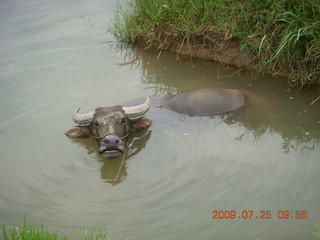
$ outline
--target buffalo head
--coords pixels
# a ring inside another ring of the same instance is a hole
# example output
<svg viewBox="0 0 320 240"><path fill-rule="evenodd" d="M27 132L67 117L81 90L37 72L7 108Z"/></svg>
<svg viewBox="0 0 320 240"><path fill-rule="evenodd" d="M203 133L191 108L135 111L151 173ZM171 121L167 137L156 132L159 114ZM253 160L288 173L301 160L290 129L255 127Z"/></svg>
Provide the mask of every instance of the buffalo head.
<svg viewBox="0 0 320 240"><path fill-rule="evenodd" d="M147 96L144 103L140 105L129 107L124 107L120 105L109 107L100 107L91 112L84 114L80 114L78 110L73 116L73 120L78 126L72 128L65 133L68 137L87 137L91 135L94 136L98 143L99 147L99 152L107 158L115 158L125 151L127 137L131 131L137 131L147 127L151 124L151 119L143 115L150 109L150 101Z"/></svg>

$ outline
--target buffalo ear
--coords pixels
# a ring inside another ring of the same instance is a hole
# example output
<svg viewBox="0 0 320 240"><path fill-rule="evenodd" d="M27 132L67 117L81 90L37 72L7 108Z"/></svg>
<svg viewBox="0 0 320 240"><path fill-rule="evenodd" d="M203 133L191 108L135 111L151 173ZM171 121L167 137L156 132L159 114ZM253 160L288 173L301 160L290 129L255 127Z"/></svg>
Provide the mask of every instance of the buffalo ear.
<svg viewBox="0 0 320 240"><path fill-rule="evenodd" d="M90 131L89 126L76 126L78 127L73 127L66 132L65 133L68 137L77 138L84 138L89 136L90 135Z"/></svg>
<svg viewBox="0 0 320 240"><path fill-rule="evenodd" d="M132 125L132 130L134 131L138 131L150 126L151 124L152 119L148 117L144 117L140 119Z"/></svg>

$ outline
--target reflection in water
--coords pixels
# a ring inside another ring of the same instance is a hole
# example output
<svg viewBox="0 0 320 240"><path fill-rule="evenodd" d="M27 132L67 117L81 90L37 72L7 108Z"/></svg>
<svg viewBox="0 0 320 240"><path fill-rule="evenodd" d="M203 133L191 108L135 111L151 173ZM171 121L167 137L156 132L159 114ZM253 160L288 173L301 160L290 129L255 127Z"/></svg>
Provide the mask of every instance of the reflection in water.
<svg viewBox="0 0 320 240"><path fill-rule="evenodd" d="M261 105L256 105L253 109L251 105L248 109L244 108L236 114L232 114L232 117L228 119L228 124L240 124L245 127L248 133L250 133L257 138L266 134L279 134L282 138L281 147L284 153L289 153L290 151L303 150L314 150L316 146L319 146L320 132L316 130L319 123L315 120L319 119L319 113L315 112L310 112L305 114L302 122L298 119L294 117L295 113L290 113L288 110L284 111L276 106L272 106L269 108L262 108ZM304 107L299 107L294 110L297 111L303 111ZM305 122L305 118L312 120L307 123ZM299 106L298 102L294 103L295 107Z"/></svg>
<svg viewBox="0 0 320 240"><path fill-rule="evenodd" d="M136 155L145 148L147 142L151 135L151 130L145 129L138 132L131 133L131 134L128 138L126 150L124 156L123 154L117 158L113 159L106 159L99 153L97 144L92 136L87 139L75 138L71 138L72 141L77 144L86 148L88 154L95 154L98 161L102 163L100 171L101 173L101 179L108 183L112 184L113 186L118 184L124 181L127 175L126 166L126 161L132 157Z"/></svg>
<svg viewBox="0 0 320 240"><path fill-rule="evenodd" d="M120 157L121 158L113 159L109 160L105 159L99 155L99 161L102 162L101 170L101 178L114 186L124 181L127 175L126 166L126 161L137 154L145 148L147 142L151 135L151 131L147 130L147 129L136 133L132 133L129 137L126 150L125 155Z"/></svg>
<svg viewBox="0 0 320 240"><path fill-rule="evenodd" d="M312 150L319 146L320 132L320 101L311 106L310 102L312 98L306 99L310 95L317 96L318 93L309 89L305 92L295 92L292 90L295 97L289 96L285 98L282 88L273 88L273 84L278 84L267 78L268 82L264 89L256 89L260 91L257 92L253 89L240 89L247 99L247 105L240 110L232 113L226 118L225 122L230 125L239 124L247 129L237 140L241 140L244 135L252 134L256 139L265 134L273 134L277 133L281 135L282 139L281 147L284 153L288 153L299 149L304 150ZM174 54L164 54L159 58L152 52L135 48L133 49L127 49L124 53L124 63L141 69L142 73L142 81L152 86L155 96L159 94L169 96L182 92L197 89L199 85L204 86L212 87L213 81L209 79L199 79L202 70L207 75L211 76L218 88L228 88L227 78L239 78L239 82L244 80L238 75L239 70L235 70L234 74L230 74L225 68L211 67L216 63L201 61L197 66L197 59L188 62L188 57L181 56L182 60L188 64L180 64L179 60L173 57ZM234 80L229 88L234 88ZM224 79L223 83L215 80Z"/></svg>
<svg viewBox="0 0 320 240"><path fill-rule="evenodd" d="M112 184L114 186L122 182L126 178L127 174L127 168L125 162L128 159L122 159L116 158L118 159L107 160L109 159L101 159L102 165L100 170L101 172L101 179L108 183Z"/></svg>

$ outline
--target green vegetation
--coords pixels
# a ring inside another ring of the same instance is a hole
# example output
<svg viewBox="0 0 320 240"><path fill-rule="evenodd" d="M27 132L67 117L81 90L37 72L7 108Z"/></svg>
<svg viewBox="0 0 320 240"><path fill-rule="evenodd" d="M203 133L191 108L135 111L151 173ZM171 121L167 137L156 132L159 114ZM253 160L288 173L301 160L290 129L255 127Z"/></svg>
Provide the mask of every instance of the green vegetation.
<svg viewBox="0 0 320 240"><path fill-rule="evenodd" d="M23 224L19 223L15 224L16 225L8 226L2 225L2 231L0 231L0 239L7 240L69 240L65 235L62 239L59 235L58 231L50 232L44 225L38 226L27 224L25 219ZM107 240L107 234L99 231L93 230L89 235L86 229L80 239L87 240ZM320 223L317 223L317 228L318 232L314 232L312 233L320 239Z"/></svg>
<svg viewBox="0 0 320 240"><path fill-rule="evenodd" d="M27 224L25 220L23 224L19 223L15 224L16 225L8 226L2 225L2 231L0 231L0 239L7 240L68 240L67 236L60 237L58 231L54 231L52 232L42 225L38 226ZM107 240L106 233L101 233L103 232L93 230L93 231L89 233L85 230L82 235L80 239L87 240Z"/></svg>
<svg viewBox="0 0 320 240"><path fill-rule="evenodd" d="M317 228L318 232L313 232L313 233L316 237L320 239L320 223L317 223Z"/></svg>
<svg viewBox="0 0 320 240"><path fill-rule="evenodd" d="M122 42L160 49L167 49L173 46L178 49L185 45L189 46L198 45L209 48L219 44L237 43L239 52L248 52L256 57L254 64L254 69L264 72L279 73L289 77L291 85L301 87L314 84L320 81L320 0L199 0L133 0L126 9L118 7L113 24L112 31Z"/></svg>

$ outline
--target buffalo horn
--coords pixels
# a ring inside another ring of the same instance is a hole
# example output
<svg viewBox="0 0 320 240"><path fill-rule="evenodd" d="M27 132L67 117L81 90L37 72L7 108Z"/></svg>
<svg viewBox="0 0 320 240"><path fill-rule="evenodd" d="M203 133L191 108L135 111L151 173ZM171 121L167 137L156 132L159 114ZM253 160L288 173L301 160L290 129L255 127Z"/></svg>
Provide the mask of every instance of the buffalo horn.
<svg viewBox="0 0 320 240"><path fill-rule="evenodd" d="M123 107L123 109L127 118L134 118L139 117L145 114L149 109L151 104L150 101L149 97L147 95L145 102L140 105L129 107Z"/></svg>
<svg viewBox="0 0 320 240"><path fill-rule="evenodd" d="M75 113L74 114L72 118L75 123L78 124L88 124L92 123L94 117L94 113L96 112L92 111L94 112L85 113L87 114L82 114L78 113L80 109L77 109L79 110Z"/></svg>

